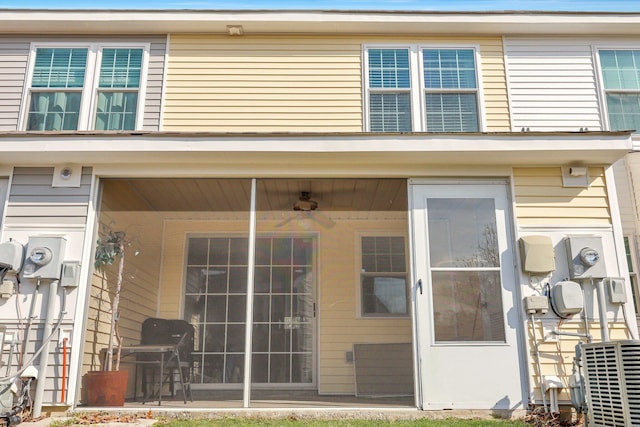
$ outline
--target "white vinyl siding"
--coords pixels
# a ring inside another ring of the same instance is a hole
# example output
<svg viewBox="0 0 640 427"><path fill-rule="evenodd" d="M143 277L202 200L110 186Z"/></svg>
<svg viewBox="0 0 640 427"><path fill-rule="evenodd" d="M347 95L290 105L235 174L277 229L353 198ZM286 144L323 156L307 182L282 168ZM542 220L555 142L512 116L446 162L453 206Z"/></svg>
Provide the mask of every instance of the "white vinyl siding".
<svg viewBox="0 0 640 427"><path fill-rule="evenodd" d="M597 132L602 129L601 117L591 44L589 40L545 38L515 38L507 37L504 43L508 83L512 110L512 131L519 131L523 129L533 131L578 131L582 128Z"/></svg>

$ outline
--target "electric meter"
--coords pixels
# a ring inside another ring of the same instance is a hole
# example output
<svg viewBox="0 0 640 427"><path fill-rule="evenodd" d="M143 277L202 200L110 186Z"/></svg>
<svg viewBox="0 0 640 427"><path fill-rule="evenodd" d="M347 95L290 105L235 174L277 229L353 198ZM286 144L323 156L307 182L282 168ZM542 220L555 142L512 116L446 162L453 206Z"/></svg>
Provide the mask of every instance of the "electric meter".
<svg viewBox="0 0 640 427"><path fill-rule="evenodd" d="M581 261L584 265L589 267L593 266L600 260L600 256L598 251L589 247L585 247L581 249L579 256Z"/></svg>
<svg viewBox="0 0 640 427"><path fill-rule="evenodd" d="M32 249L29 255L29 259L35 264L41 266L45 265L51 261L53 255L51 249L47 247L37 247Z"/></svg>
<svg viewBox="0 0 640 427"><path fill-rule="evenodd" d="M568 265L571 279L600 278L607 277L606 265L604 255L603 245L601 236L593 235L575 235L566 237L565 241Z"/></svg>
<svg viewBox="0 0 640 427"><path fill-rule="evenodd" d="M22 278L37 279L45 279L52 280L59 279L61 274L61 268L64 257L64 252L67 240L63 237L53 236L30 236L26 252L27 256L24 265L22 273Z"/></svg>

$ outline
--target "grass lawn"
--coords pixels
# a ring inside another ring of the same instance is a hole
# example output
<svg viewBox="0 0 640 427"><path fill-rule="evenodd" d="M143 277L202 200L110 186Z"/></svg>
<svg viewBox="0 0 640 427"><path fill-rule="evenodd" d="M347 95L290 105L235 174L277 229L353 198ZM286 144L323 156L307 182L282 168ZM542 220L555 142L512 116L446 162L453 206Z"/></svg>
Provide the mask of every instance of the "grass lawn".
<svg viewBox="0 0 640 427"><path fill-rule="evenodd" d="M445 426L460 427L531 427L523 421L488 420L464 420L460 419L430 420L423 419L411 420L351 420L347 419L333 420L305 419L276 419L254 418L224 418L222 419L187 419L163 420L153 426L172 427L197 427L214 426L227 427L250 426L281 427L295 427L299 426L312 427L370 427L383 426L406 427L441 427Z"/></svg>

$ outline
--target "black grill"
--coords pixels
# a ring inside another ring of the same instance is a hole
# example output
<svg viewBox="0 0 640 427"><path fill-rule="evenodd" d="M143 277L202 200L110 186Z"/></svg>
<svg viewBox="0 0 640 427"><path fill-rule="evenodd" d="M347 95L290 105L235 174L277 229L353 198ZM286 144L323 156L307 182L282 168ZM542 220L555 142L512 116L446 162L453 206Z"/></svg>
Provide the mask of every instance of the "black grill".
<svg viewBox="0 0 640 427"><path fill-rule="evenodd" d="M142 323L141 338L141 345L154 345L179 344L178 351L181 362L191 364L192 360L192 353L194 349L194 327L186 321L177 319L148 318ZM154 354L140 354L143 358L154 359Z"/></svg>

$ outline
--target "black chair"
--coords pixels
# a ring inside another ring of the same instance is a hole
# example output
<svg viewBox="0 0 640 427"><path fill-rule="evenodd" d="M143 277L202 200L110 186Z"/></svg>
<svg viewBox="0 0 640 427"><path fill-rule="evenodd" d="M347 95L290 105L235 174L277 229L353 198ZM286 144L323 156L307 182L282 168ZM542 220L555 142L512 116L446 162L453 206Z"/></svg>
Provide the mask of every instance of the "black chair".
<svg viewBox="0 0 640 427"><path fill-rule="evenodd" d="M156 353L138 353L136 362L142 366L142 389L145 402L149 396L148 389L149 384L157 384L161 387L168 383L170 388L171 396L175 398L175 386L176 378L180 385L185 403L188 395L190 401L193 401L190 381L193 363L192 354L194 347L194 327L184 320L172 319L148 318L142 323L141 338L141 345L175 345L175 351L165 352L163 356L164 364L160 370L160 355ZM163 372L163 377L156 381L156 376Z"/></svg>

